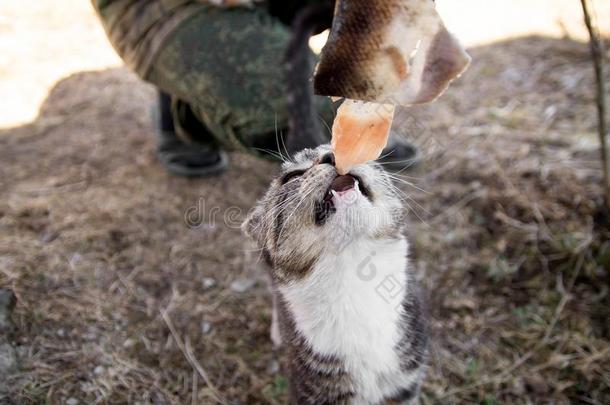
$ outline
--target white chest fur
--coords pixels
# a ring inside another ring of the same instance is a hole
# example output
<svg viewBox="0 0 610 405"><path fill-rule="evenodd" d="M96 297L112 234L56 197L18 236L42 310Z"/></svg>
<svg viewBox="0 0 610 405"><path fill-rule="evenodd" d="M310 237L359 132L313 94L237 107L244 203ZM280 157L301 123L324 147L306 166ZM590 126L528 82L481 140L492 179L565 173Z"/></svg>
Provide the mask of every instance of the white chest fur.
<svg viewBox="0 0 610 405"><path fill-rule="evenodd" d="M401 331L399 327L403 299L406 291L407 275L407 240L362 240L352 243L340 252L326 254L305 279L279 288L294 317L297 328L316 352L335 356L343 360L348 372L352 374L355 386L363 401L375 402L393 389L392 380L399 377L399 364L395 348L400 338Z"/></svg>

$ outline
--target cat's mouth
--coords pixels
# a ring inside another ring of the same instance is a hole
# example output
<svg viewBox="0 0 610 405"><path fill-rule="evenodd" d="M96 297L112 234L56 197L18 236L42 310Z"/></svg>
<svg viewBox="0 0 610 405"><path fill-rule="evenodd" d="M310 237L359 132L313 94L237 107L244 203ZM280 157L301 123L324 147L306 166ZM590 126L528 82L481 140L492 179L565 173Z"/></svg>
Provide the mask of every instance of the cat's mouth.
<svg viewBox="0 0 610 405"><path fill-rule="evenodd" d="M371 196L370 191L366 185L359 176L348 174L346 175L339 175L335 177L329 186L322 201L318 202L316 206L315 221L317 225L322 225L330 215L336 212L337 208L344 206L348 206L356 203L358 199L363 197L371 201Z"/></svg>

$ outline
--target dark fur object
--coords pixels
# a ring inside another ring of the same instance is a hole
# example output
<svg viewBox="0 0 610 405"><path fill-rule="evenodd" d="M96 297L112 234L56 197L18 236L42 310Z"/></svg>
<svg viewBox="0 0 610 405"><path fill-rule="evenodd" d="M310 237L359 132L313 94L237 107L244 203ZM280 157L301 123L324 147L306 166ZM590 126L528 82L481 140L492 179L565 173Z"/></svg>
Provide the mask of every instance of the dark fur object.
<svg viewBox="0 0 610 405"><path fill-rule="evenodd" d="M286 78L288 94L288 103L290 132L286 142L288 151L292 153L308 148L314 148L319 145L328 142L317 119L311 83L314 60L311 55L308 43L310 37L321 27L328 26L332 17L332 4L325 2L306 7L295 17L292 26L293 34L285 54Z"/></svg>

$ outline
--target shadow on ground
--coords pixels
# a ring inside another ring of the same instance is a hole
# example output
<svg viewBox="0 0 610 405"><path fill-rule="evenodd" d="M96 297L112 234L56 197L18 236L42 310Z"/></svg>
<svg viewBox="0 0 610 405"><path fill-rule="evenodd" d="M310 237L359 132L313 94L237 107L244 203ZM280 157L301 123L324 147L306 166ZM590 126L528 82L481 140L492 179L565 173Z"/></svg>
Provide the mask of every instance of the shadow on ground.
<svg viewBox="0 0 610 405"><path fill-rule="evenodd" d="M231 170L222 176L203 180L187 180L168 175L155 161L150 112L155 92L124 69L75 74L59 83L50 94L35 123L0 131L0 285L15 291L18 301L14 316L21 371L11 377L8 397L17 403L39 402L62 403L72 398L85 402L130 403L214 403L284 403L286 383L268 339L269 301L262 273L256 269L257 252L250 251L237 226L270 181L276 165L233 153ZM427 158L425 165L398 182L412 211L409 231L415 249L414 266L429 291L434 340L430 374L424 390L424 403L609 403L607 376L610 372L608 273L610 250L606 236L593 222L600 192L592 98L593 79L586 45L567 40L523 38L472 50L474 64L437 104L402 111L397 119L405 135L419 143Z"/></svg>

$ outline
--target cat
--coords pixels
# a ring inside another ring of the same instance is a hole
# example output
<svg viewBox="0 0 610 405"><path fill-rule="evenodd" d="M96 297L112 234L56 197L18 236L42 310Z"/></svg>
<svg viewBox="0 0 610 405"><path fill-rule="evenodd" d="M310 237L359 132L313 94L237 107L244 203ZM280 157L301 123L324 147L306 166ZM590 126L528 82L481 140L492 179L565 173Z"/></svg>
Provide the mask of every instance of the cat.
<svg viewBox="0 0 610 405"><path fill-rule="evenodd" d="M411 272L408 257L409 244L403 233L402 202L388 175L378 163L371 162L357 166L346 175L338 175L334 165L334 157L329 145L304 148L282 164L281 172L251 212L242 226L243 231L256 242L269 268L273 300L271 336L274 344L286 347L291 404L374 404L390 402L412 404L417 403L422 379L425 375L428 346L426 319L419 288ZM315 11L305 10L294 26L295 33L287 52L291 136L297 138L320 130L312 105L312 92L309 88L310 65L303 63L307 55L307 41L315 23Z"/></svg>

